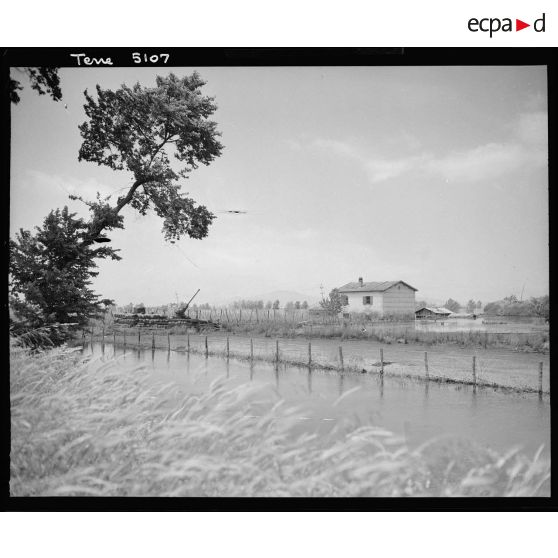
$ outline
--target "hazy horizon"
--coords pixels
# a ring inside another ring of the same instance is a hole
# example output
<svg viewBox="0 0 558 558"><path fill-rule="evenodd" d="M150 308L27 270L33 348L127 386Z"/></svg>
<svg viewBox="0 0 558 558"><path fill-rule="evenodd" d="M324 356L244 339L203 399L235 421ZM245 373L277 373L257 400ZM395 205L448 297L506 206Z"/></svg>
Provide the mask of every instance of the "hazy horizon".
<svg viewBox="0 0 558 558"><path fill-rule="evenodd" d="M84 121L83 90L94 91L96 84L115 90L121 83L153 86L156 74L189 74L196 69L207 82L204 92L215 96L218 109L214 117L222 134L223 154L209 166L193 171L182 189L218 216L205 240L184 239L171 246L163 240L161 220L152 214L142 217L129 207L124 210L125 230L110 232L111 246L121 249L122 262L103 261L93 285L96 292L122 306L132 302L155 306L188 299L200 287L196 302L215 302L236 298L253 299L272 291L296 291L319 299L322 293L361 277L366 281L403 280L418 289L416 300L494 301L513 294L526 298L548 294L548 166L546 67L356 67L194 68L62 68L60 72L63 100L58 103L31 90L24 77L20 103L12 108L10 233L39 225L50 210L66 205L85 216L84 205L68 199L69 192L93 199L96 192L117 194L130 185L130 175L76 160L81 140L77 126Z"/></svg>

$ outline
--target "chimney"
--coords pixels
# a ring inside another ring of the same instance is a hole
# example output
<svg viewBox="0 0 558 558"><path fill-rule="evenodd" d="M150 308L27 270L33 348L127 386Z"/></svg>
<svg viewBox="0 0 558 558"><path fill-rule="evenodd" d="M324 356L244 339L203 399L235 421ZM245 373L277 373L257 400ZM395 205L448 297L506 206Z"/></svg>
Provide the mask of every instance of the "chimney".
<svg viewBox="0 0 558 558"><path fill-rule="evenodd" d="M358 281L360 286L362 287L363 285L363 278L361 277L359 277Z"/></svg>

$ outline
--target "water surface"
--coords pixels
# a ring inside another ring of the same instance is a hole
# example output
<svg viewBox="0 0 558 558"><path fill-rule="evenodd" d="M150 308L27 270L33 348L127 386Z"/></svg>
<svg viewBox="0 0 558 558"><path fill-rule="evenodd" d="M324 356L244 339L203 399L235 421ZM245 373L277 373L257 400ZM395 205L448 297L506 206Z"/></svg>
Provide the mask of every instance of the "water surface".
<svg viewBox="0 0 558 558"><path fill-rule="evenodd" d="M404 437L409 445L414 447L434 437L448 435L461 437L502 452L518 445L532 455L543 443L548 456L550 448L550 405L548 396L541 398L536 394L523 394L470 386L424 382L387 376L383 379L377 374L342 373L257 362L253 364L237 360L189 354L175 351L127 349L94 343L85 346L84 353L106 360L116 357L119 366L132 368L142 364L151 369L154 382L177 383L177 398L189 394L204 393L215 378L227 378L232 386L250 382L269 386L289 405L301 406L300 430L325 431L344 421L356 420L363 424L377 425ZM335 404L339 397L353 388L359 388ZM255 413L253 408L247 408L247 413Z"/></svg>

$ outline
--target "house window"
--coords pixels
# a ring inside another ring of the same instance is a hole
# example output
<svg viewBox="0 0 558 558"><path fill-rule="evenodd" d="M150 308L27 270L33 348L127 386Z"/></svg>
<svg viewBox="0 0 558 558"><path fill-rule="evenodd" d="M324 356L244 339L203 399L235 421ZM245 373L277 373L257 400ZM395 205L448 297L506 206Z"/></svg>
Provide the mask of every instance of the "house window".
<svg viewBox="0 0 558 558"><path fill-rule="evenodd" d="M364 296L363 299L363 305L372 305L373 303L373 297L371 296Z"/></svg>

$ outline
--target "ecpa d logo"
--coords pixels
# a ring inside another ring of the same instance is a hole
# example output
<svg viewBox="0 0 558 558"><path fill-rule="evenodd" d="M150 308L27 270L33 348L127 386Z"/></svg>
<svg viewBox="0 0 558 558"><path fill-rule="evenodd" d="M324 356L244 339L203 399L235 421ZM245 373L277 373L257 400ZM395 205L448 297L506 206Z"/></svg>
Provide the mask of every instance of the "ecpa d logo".
<svg viewBox="0 0 558 558"><path fill-rule="evenodd" d="M476 18L471 18L468 22L468 29L472 32L488 32L491 39L495 32L507 32L520 31L532 25L516 18L515 21L515 29L511 18L484 18L480 19ZM533 22L532 27L535 32L545 32L545 13Z"/></svg>

